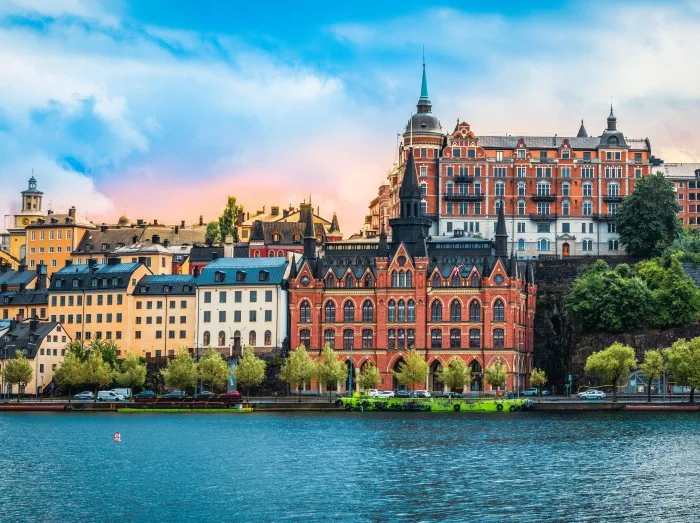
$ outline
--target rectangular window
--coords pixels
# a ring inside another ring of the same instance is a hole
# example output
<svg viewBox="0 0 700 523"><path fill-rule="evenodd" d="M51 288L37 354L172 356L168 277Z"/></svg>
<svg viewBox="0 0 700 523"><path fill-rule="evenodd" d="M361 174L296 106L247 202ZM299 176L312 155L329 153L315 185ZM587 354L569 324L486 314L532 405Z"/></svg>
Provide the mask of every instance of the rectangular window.
<svg viewBox="0 0 700 523"><path fill-rule="evenodd" d="M449 177L453 177L454 175L454 170L453 166L447 166L446 171L446 175Z"/></svg>
<svg viewBox="0 0 700 523"><path fill-rule="evenodd" d="M219 311L218 314L218 320L221 324L222 323L226 322L226 311Z"/></svg>
<svg viewBox="0 0 700 523"><path fill-rule="evenodd" d="M527 170L525 166L518 166L517 169L517 177L520 178L525 178Z"/></svg>
<svg viewBox="0 0 700 523"><path fill-rule="evenodd" d="M234 322L241 322L241 311L234 311Z"/></svg>
<svg viewBox="0 0 700 523"><path fill-rule="evenodd" d="M250 293L250 302L253 303L257 302L257 291L251 290Z"/></svg>
<svg viewBox="0 0 700 523"><path fill-rule="evenodd" d="M180 330L179 333L179 338L182 339L186 338L186 331L184 330Z"/></svg>
<svg viewBox="0 0 700 523"><path fill-rule="evenodd" d="M204 303L211 303L211 292L209 291L205 291L204 296Z"/></svg>
<svg viewBox="0 0 700 523"><path fill-rule="evenodd" d="M561 177L564 178L570 178L571 176L571 168L569 167L565 167L561 168Z"/></svg>
<svg viewBox="0 0 700 523"><path fill-rule="evenodd" d="M205 323L209 323L211 320L211 312L209 311L204 311L203 314L203 322Z"/></svg>
<svg viewBox="0 0 700 523"><path fill-rule="evenodd" d="M562 233L569 234L570 232L570 224L568 223L563 223L562 226Z"/></svg>
<svg viewBox="0 0 700 523"><path fill-rule="evenodd" d="M423 165L424 166L420 166L420 176L424 177L427 176L427 166Z"/></svg>
<svg viewBox="0 0 700 523"><path fill-rule="evenodd" d="M237 303L241 303L242 301L242 291L235 291L234 296L234 301Z"/></svg>
<svg viewBox="0 0 700 523"><path fill-rule="evenodd" d="M517 232L520 233L524 233L526 232L525 227L526 226L525 222L518 222L517 225Z"/></svg>
<svg viewBox="0 0 700 523"><path fill-rule="evenodd" d="M187 317L185 316L180 316L180 318L179 323L181 324L185 324L186 322Z"/></svg>
<svg viewBox="0 0 700 523"><path fill-rule="evenodd" d="M537 225L537 232L540 233L549 233L550 231L550 224L546 222L538 222Z"/></svg>
<svg viewBox="0 0 700 523"><path fill-rule="evenodd" d="M220 291L219 294L219 303L226 303L227 295L226 291Z"/></svg>
<svg viewBox="0 0 700 523"><path fill-rule="evenodd" d="M495 167L494 170L494 177L506 177L506 173L507 169L504 167Z"/></svg>
<svg viewBox="0 0 700 523"><path fill-rule="evenodd" d="M273 293L272 290L266 290L265 293L265 302L269 303L272 302Z"/></svg>
<svg viewBox="0 0 700 523"><path fill-rule="evenodd" d="M272 320L272 310L265 310L265 322L271 322Z"/></svg>
<svg viewBox="0 0 700 523"><path fill-rule="evenodd" d="M256 322L257 315L257 311L253 310L249 311L249 321L252 322Z"/></svg>
<svg viewBox="0 0 700 523"><path fill-rule="evenodd" d="M582 167L581 170L581 177L584 178L593 178L594 169L591 167Z"/></svg>

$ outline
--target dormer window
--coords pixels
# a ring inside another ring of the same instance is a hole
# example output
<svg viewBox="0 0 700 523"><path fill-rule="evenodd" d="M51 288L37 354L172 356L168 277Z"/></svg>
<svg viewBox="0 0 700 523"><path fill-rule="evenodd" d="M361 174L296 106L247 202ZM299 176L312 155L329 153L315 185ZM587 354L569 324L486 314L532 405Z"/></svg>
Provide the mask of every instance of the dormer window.
<svg viewBox="0 0 700 523"><path fill-rule="evenodd" d="M171 286L169 285L165 285L163 288L163 292L166 293L172 292L171 291Z"/></svg>
<svg viewBox="0 0 700 523"><path fill-rule="evenodd" d="M148 291L148 286L144 285L140 286L140 291L143 293L147 293Z"/></svg>
<svg viewBox="0 0 700 523"><path fill-rule="evenodd" d="M246 280L247 275L245 271L240 271L239 269L236 274L236 281L239 282L245 282ZM221 280L222 282L223 280L223 276Z"/></svg>
<svg viewBox="0 0 700 523"><path fill-rule="evenodd" d="M259 273L259 281L263 282L264 281L269 281L269 271L263 270L262 269Z"/></svg>
<svg viewBox="0 0 700 523"><path fill-rule="evenodd" d="M299 233L295 233L293 236L293 241L296 243L301 242L301 235Z"/></svg>
<svg viewBox="0 0 700 523"><path fill-rule="evenodd" d="M102 250L105 251L109 250L109 244L107 243L103 243L102 246Z"/></svg>
<svg viewBox="0 0 700 523"><path fill-rule="evenodd" d="M461 156L461 149L453 146L452 153L453 158L460 158Z"/></svg>
<svg viewBox="0 0 700 523"><path fill-rule="evenodd" d="M58 279L56 282L56 288L63 288L64 279Z"/></svg>
<svg viewBox="0 0 700 523"><path fill-rule="evenodd" d="M570 157L570 150L568 149L563 149L562 152L562 159L569 159Z"/></svg>
<svg viewBox="0 0 700 523"><path fill-rule="evenodd" d="M191 292L192 287L189 285L185 285L183 288L184 292Z"/></svg>
<svg viewBox="0 0 700 523"><path fill-rule="evenodd" d="M118 287L118 278L114 277L116 278L112 278L112 286L116 287L117 285Z"/></svg>
<svg viewBox="0 0 700 523"><path fill-rule="evenodd" d="M76 278L75 277L72 281L72 287L74 288L78 288L80 283L80 280Z"/></svg>
<svg viewBox="0 0 700 523"><path fill-rule="evenodd" d="M272 241L276 243L279 243L280 241L280 233L278 232L274 232L272 236Z"/></svg>
<svg viewBox="0 0 700 523"><path fill-rule="evenodd" d="M517 150L517 156L519 159L523 159L526 158L526 150L521 148Z"/></svg>
<svg viewBox="0 0 700 523"><path fill-rule="evenodd" d="M91 281L91 286L93 287L97 287L98 285L98 280L97 278L93 278Z"/></svg>
<svg viewBox="0 0 700 523"><path fill-rule="evenodd" d="M216 271L215 274L214 281L217 282L224 282L225 277L225 273L221 271ZM240 270L239 273L241 272Z"/></svg>

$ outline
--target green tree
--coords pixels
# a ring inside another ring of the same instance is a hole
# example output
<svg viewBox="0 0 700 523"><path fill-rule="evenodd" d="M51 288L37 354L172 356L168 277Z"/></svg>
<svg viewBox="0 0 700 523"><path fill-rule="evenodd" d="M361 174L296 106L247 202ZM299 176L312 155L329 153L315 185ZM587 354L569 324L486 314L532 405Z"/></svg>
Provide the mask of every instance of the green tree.
<svg viewBox="0 0 700 523"><path fill-rule="evenodd" d="M111 383L113 379L113 371L109 364L103 360L100 352L90 351L88 358L83 364L83 375L84 383L89 384L94 386L96 393L99 388Z"/></svg>
<svg viewBox="0 0 700 523"><path fill-rule="evenodd" d="M89 355L89 350L85 348L84 342L78 340L74 340L66 345L66 354L73 354L79 362L86 362Z"/></svg>
<svg viewBox="0 0 700 523"><path fill-rule="evenodd" d="M239 211L243 211L243 206L237 204L236 198L232 196L228 196L226 206L218 221L221 240L226 241L226 236L230 234L233 238L234 243L239 241L236 223Z"/></svg>
<svg viewBox="0 0 700 523"><path fill-rule="evenodd" d="M20 351L15 351L15 357L6 361L3 373L4 381L11 385L18 384L18 393L17 400L19 403L19 391L22 385L26 385L31 379L33 374L31 365L26 359Z"/></svg>
<svg viewBox="0 0 700 523"><path fill-rule="evenodd" d="M180 351L173 359L169 360L165 368L160 371L165 381L168 386L180 390L190 390L195 386L197 378L197 365L190 354L185 351Z"/></svg>
<svg viewBox="0 0 700 523"><path fill-rule="evenodd" d="M678 259L673 257L669 268L665 270L658 288L652 291L655 313L652 317L652 323L658 327L665 327L689 324L695 320L700 310L700 294L694 281L686 275Z"/></svg>
<svg viewBox="0 0 700 523"><path fill-rule="evenodd" d="M439 379L450 391L462 392L471 382L471 371L463 360L457 356L453 356L448 362L447 366L444 367Z"/></svg>
<svg viewBox="0 0 700 523"><path fill-rule="evenodd" d="M399 363L398 370L394 373L400 385L409 387L411 391L416 384L423 384L426 382L429 372L428 364L425 360L416 350L412 349L407 352L405 360Z"/></svg>
<svg viewBox="0 0 700 523"><path fill-rule="evenodd" d="M104 362L112 369L117 369L120 349L116 342L112 340L94 338L89 344L88 351L99 354Z"/></svg>
<svg viewBox="0 0 700 523"><path fill-rule="evenodd" d="M376 387L380 379L380 374L377 368L370 362L367 362L362 368L359 375L358 380L359 387L364 390L372 389ZM347 377L347 370L346 375Z"/></svg>
<svg viewBox="0 0 700 523"><path fill-rule="evenodd" d="M250 387L259 385L264 380L265 376L266 365L265 361L255 356L254 350L250 345L243 347L242 356L238 360L238 364L233 369L233 374L239 386L246 388L246 394L248 401Z"/></svg>
<svg viewBox="0 0 700 523"><path fill-rule="evenodd" d="M507 374L506 368L500 359L497 359L492 365L486 368L485 373L485 378L488 383L497 390L505 386L506 382Z"/></svg>
<svg viewBox="0 0 700 523"><path fill-rule="evenodd" d="M662 353L658 350L649 350L645 352L643 362L638 366L643 373L647 382L647 399L650 404L651 401L651 386L653 381L663 373L665 365Z"/></svg>
<svg viewBox="0 0 700 523"><path fill-rule="evenodd" d="M612 384L613 390L613 401L617 402L617 388L621 379L627 377L637 364L634 349L619 342L615 342L609 347L601 351L596 352L590 355L587 359L585 367L586 372L601 378L608 383Z"/></svg>
<svg viewBox="0 0 700 523"><path fill-rule="evenodd" d="M134 354L128 354L119 364L119 368L114 371L114 380L118 385L131 388L138 387L143 387L146 379L147 370L146 365L139 357Z"/></svg>
<svg viewBox="0 0 700 523"><path fill-rule="evenodd" d="M681 235L682 230L681 223L677 215L681 208L677 201L673 183L660 173L636 180L634 191L624 199L616 215L617 228L621 241L626 247L628 254L635 256L650 257L659 255L665 247L669 245Z"/></svg>
<svg viewBox="0 0 700 523"><path fill-rule="evenodd" d="M73 387L86 382L84 375L85 370L84 363L80 358L82 352L69 349L62 362L57 368L54 373L54 379L59 386L68 387L69 393L69 402L72 398L72 393ZM78 343L78 348L82 347Z"/></svg>
<svg viewBox="0 0 700 523"><path fill-rule="evenodd" d="M321 388L327 387L330 401L331 397L330 384L337 383L346 379L348 375L348 369L343 360L339 359L336 353L331 347L329 343L326 343L321 354L315 363L315 375Z"/></svg>
<svg viewBox="0 0 700 523"><path fill-rule="evenodd" d="M287 359L280 370L280 379L292 386L296 386L299 394L299 401L301 401L301 388L314 376L315 368L315 364L308 354L303 344L295 350L291 350Z"/></svg>
<svg viewBox="0 0 700 523"><path fill-rule="evenodd" d="M543 386L548 382L545 371L537 368L533 368L530 374L530 385L537 387L538 391L538 398L541 394L541 390Z"/></svg>
<svg viewBox="0 0 700 523"><path fill-rule="evenodd" d="M207 240L211 240L212 243L221 243L221 235L219 227L219 222L217 221L215 222L209 222L206 227L205 238Z"/></svg>
<svg viewBox="0 0 700 523"><path fill-rule="evenodd" d="M694 393L697 388L700 388L700 337L696 337L689 341L684 339L677 340L671 347L664 350L664 355L666 359L666 366L669 372L676 383L690 387L690 403L694 402Z"/></svg>
<svg viewBox="0 0 700 523"><path fill-rule="evenodd" d="M197 371L198 377L204 382L209 384L211 391L223 389L226 385L229 375L229 368L227 362L223 359L218 351L214 348L210 347L197 365Z"/></svg>

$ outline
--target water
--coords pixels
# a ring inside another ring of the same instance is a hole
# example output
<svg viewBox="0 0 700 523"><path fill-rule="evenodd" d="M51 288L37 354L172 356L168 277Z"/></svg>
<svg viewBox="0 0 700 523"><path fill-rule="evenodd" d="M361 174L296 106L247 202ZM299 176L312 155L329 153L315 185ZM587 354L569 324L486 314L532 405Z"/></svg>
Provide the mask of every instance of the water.
<svg viewBox="0 0 700 523"><path fill-rule="evenodd" d="M422 521L432 520L509 521L700 521L700 416L689 414L482 415L353 413L220 415L214 414L51 414L0 413L0 521L208 522L241 521ZM121 444L111 441L116 430L122 433Z"/></svg>

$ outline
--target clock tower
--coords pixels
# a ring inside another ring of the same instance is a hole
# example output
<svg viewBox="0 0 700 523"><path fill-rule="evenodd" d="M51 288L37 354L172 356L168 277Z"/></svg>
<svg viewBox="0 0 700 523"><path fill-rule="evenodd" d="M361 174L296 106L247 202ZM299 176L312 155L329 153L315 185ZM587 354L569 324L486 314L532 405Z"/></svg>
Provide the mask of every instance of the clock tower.
<svg viewBox="0 0 700 523"><path fill-rule="evenodd" d="M14 215L14 219L13 228L8 231L10 234L10 254L17 259L21 261L25 259L26 255L26 234L25 227L36 220L45 216L42 210L42 202L43 192L39 191L37 187L37 181L33 174L28 182L28 188L21 192L21 209L20 213Z"/></svg>

